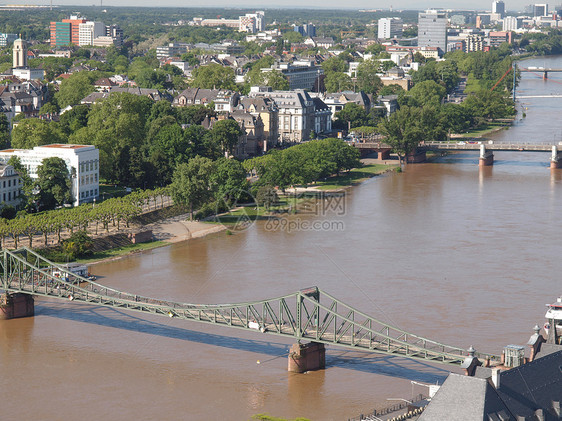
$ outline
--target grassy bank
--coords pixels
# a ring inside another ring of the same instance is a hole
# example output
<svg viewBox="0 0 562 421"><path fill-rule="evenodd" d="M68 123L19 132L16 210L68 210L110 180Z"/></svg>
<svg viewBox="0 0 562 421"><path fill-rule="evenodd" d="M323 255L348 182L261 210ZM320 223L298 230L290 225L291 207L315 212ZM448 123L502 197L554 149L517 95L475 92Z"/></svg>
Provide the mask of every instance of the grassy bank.
<svg viewBox="0 0 562 421"><path fill-rule="evenodd" d="M297 192L295 193L289 188L286 193L279 196L279 201L268 209L254 205L238 208L222 215L218 216L207 222L219 222L223 224L230 224L234 227L242 222L246 217L247 220L266 219L278 214L298 212L301 209L306 208L307 204L316 199L316 197L329 191L336 191L351 186L356 185L368 179L395 169L399 167L398 164L394 165L382 164L369 164L359 168L354 169L344 174L328 178L327 180L318 182L304 190L304 186L297 186Z"/></svg>
<svg viewBox="0 0 562 421"><path fill-rule="evenodd" d="M319 190L334 190L358 184L370 178L392 170L398 167L398 164L394 165L380 164L369 164L360 168L356 168L347 173L332 177L324 181L319 182L316 184Z"/></svg>
<svg viewBox="0 0 562 421"><path fill-rule="evenodd" d="M128 245L97 252L86 258L77 259L76 261L81 263L90 264L98 262L104 260L118 257L133 253L156 248L164 246L170 244L164 241L152 241L154 242L133 244Z"/></svg>
<svg viewBox="0 0 562 421"><path fill-rule="evenodd" d="M506 121L499 121L489 122L482 126L476 129L472 129L456 138L480 138L484 136L500 130L507 129L512 124L513 120Z"/></svg>

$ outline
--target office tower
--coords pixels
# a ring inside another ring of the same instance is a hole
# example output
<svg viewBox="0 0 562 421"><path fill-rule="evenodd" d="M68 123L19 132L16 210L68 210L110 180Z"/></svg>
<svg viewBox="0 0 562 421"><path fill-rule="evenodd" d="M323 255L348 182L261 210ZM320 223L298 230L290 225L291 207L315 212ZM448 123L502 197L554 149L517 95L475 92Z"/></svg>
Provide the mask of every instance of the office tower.
<svg viewBox="0 0 562 421"><path fill-rule="evenodd" d="M493 1L492 4L492 13L494 13L500 15L501 19L505 17L505 4L503 1L499 0L500 1Z"/></svg>
<svg viewBox="0 0 562 421"><path fill-rule="evenodd" d="M429 10L425 12L420 12L418 16L418 46L425 47L438 47L442 53L447 52L447 13L434 10Z"/></svg>
<svg viewBox="0 0 562 421"><path fill-rule="evenodd" d="M533 7L533 16L536 17L547 16L548 14L548 4L534 4Z"/></svg>

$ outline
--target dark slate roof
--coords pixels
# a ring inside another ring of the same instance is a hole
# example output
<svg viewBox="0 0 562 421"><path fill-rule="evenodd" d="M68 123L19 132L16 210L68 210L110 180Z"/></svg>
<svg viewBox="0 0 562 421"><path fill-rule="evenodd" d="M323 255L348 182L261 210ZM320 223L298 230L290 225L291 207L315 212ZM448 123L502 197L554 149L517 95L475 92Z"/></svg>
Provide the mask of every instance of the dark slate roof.
<svg viewBox="0 0 562 421"><path fill-rule="evenodd" d="M439 421L443 420L456 421L467 421L516 420L520 419L529 420L537 419L535 416L541 409L546 420L560 419L553 407L556 403L560 405L562 398L562 349L518 367L500 372L500 388L494 388L490 380L485 378L464 376L451 373L418 420L421 421ZM477 370L477 376L486 376L486 370Z"/></svg>
<svg viewBox="0 0 562 421"><path fill-rule="evenodd" d="M447 378L439 390L435 395L418 420L419 421L489 421L490 417L499 417L499 413L506 419L510 419L508 410L497 394L494 388L488 380L484 379L451 373Z"/></svg>
<svg viewBox="0 0 562 421"><path fill-rule="evenodd" d="M510 409L513 414L520 417L532 417L537 409L542 409L554 416L552 405L553 401L562 402L562 351L558 351L518 367L500 373L500 386L497 392L500 397Z"/></svg>

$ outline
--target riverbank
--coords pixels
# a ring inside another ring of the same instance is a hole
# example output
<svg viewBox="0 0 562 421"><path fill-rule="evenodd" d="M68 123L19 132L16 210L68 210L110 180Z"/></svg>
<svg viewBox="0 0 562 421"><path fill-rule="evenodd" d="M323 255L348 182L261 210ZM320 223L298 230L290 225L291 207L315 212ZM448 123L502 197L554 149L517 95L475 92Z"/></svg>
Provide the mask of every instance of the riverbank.
<svg viewBox="0 0 562 421"><path fill-rule="evenodd" d="M153 235L153 241L148 243L128 244L105 250L100 251L88 258L77 261L91 265L122 258L148 250L165 246L175 243L203 237L225 231L230 224L240 223L240 216L248 217L252 220L269 214L271 210L266 211L253 207L240 208L227 213L213 221L202 222L189 220L189 213L185 213L146 224L138 228L144 231L151 230ZM320 192L327 193L343 190L359 184L370 178L395 170L399 167L398 163L391 159L387 160L367 159L360 160L365 166L351 170L347 173L332 177L313 186L291 189L291 193ZM291 201L292 206L298 206L302 201L311 199L303 197L297 201ZM231 222L232 218L235 218L235 223Z"/></svg>

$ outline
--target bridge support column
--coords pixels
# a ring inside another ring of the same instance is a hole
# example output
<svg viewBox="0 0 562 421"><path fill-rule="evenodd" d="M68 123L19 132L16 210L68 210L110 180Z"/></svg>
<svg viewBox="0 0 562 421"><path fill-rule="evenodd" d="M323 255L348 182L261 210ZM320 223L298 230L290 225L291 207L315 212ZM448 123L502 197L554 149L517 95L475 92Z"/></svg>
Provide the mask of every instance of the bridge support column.
<svg viewBox="0 0 562 421"><path fill-rule="evenodd" d="M303 344L297 343L292 345L288 358L288 372L303 373L307 371L311 371L325 368L325 347L323 343L311 342L312 343Z"/></svg>
<svg viewBox="0 0 562 421"><path fill-rule="evenodd" d="M0 295L0 320L6 320L16 318L34 316L34 300L32 296L24 293L15 293L13 294L5 293Z"/></svg>
<svg viewBox="0 0 562 421"><path fill-rule="evenodd" d="M389 159L390 155L390 150L383 150L377 152L378 156L378 160L384 160Z"/></svg>
<svg viewBox="0 0 562 421"><path fill-rule="evenodd" d="M494 160L494 156L492 151L487 151L484 144L483 144L481 145L480 146L480 150L479 165L480 167L493 165Z"/></svg>
<svg viewBox="0 0 562 421"><path fill-rule="evenodd" d="M425 150L423 151L416 151L406 156L406 162L409 163L418 163L425 162L427 159L426 152Z"/></svg>
<svg viewBox="0 0 562 421"><path fill-rule="evenodd" d="M543 79L546 80L548 79L548 72L546 71L544 71L543 75Z"/></svg>
<svg viewBox="0 0 562 421"><path fill-rule="evenodd" d="M562 168L562 152L558 151L558 147L555 145L552 146L552 151L550 167L552 169L557 169Z"/></svg>

